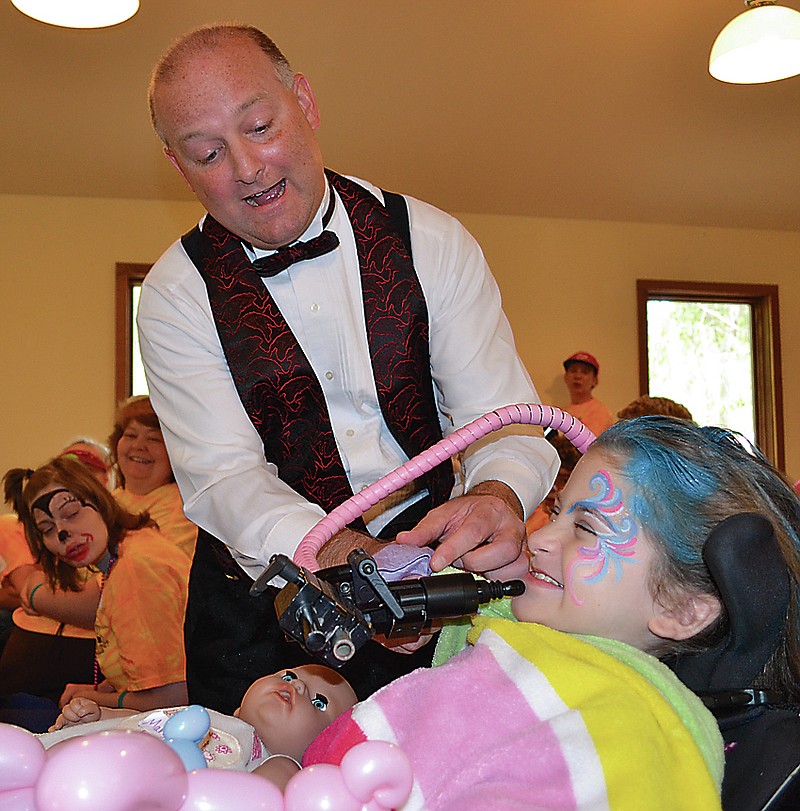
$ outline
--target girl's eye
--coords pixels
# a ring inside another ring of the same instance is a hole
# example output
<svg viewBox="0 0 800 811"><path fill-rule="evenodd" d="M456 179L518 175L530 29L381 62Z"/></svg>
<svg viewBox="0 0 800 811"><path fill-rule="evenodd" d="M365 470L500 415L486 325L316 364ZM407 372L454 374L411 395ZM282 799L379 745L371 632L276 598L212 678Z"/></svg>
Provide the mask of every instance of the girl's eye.
<svg viewBox="0 0 800 811"><path fill-rule="evenodd" d="M316 694L311 701L312 705L319 710L323 712L327 709L329 703L327 697L321 694Z"/></svg>
<svg viewBox="0 0 800 811"><path fill-rule="evenodd" d="M37 527L37 528L41 535L45 537L51 534L55 528L55 524L44 524L46 525L41 525Z"/></svg>
<svg viewBox="0 0 800 811"><path fill-rule="evenodd" d="M575 527L580 530L584 531L596 537L598 534L596 531L584 522L576 522Z"/></svg>
<svg viewBox="0 0 800 811"><path fill-rule="evenodd" d="M296 674L291 671L286 671L280 679L286 682L290 682L297 679Z"/></svg>

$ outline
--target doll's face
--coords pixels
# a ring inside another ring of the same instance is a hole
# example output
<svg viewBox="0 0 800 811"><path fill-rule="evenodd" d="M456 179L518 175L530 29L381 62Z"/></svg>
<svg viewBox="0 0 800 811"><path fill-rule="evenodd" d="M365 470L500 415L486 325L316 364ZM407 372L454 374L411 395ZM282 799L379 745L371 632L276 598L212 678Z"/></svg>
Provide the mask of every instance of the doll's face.
<svg viewBox="0 0 800 811"><path fill-rule="evenodd" d="M100 560L107 550L109 537L107 526L94 505L82 500L58 483L52 483L36 494L30 507L33 519L46 549L57 558L76 568L88 566Z"/></svg>
<svg viewBox="0 0 800 811"><path fill-rule="evenodd" d="M651 621L662 611L651 594L651 570L657 558L656 547L629 508L630 483L617 467L599 453L590 452L577 465L563 491L557 496L550 522L528 538L528 546L532 556L528 574L524 578L526 592L512 601L513 613L520 620L540 623L561 631L601 636L622 641L645 650L652 648L655 638L651 631Z"/></svg>
<svg viewBox="0 0 800 811"><path fill-rule="evenodd" d="M254 727L260 738L271 753L287 754L299 761L307 747L315 737L337 717L356 703L357 699L351 687L336 671L321 665L303 665L278 672L255 681L244 695L241 705L234 714Z"/></svg>

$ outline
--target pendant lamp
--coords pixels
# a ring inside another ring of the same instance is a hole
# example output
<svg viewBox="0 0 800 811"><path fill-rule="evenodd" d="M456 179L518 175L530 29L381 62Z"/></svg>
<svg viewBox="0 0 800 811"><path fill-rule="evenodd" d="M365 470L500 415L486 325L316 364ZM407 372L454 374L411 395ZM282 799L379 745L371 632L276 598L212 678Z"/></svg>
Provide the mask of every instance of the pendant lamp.
<svg viewBox="0 0 800 811"><path fill-rule="evenodd" d="M11 0L12 4L20 11L36 20L58 26L72 28L98 28L112 26L127 20L135 14L139 7L139 0Z"/></svg>
<svg viewBox="0 0 800 811"><path fill-rule="evenodd" d="M724 82L739 84L767 83L800 74L800 12L777 4L773 0L744 0L748 8L724 27L713 44L709 60L709 72L715 78Z"/></svg>

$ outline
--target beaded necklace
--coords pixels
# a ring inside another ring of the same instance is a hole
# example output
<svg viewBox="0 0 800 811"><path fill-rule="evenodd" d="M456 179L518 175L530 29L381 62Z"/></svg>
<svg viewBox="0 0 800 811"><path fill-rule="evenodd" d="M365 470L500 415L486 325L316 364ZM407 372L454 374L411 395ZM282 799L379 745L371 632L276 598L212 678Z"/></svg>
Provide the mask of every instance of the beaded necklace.
<svg viewBox="0 0 800 811"><path fill-rule="evenodd" d="M100 595L101 601L103 592L106 582L117 559L117 556L112 556L108 550L107 550L103 557L93 566L88 568L100 572L102 576L101 580ZM96 641L93 668L93 686L96 691L100 681L100 669L96 651L97 649L97 643Z"/></svg>

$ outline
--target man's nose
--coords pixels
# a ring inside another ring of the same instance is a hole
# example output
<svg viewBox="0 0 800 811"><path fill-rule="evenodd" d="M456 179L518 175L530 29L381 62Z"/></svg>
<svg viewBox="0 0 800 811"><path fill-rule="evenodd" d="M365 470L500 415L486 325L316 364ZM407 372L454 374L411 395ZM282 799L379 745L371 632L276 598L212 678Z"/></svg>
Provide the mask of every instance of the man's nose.
<svg viewBox="0 0 800 811"><path fill-rule="evenodd" d="M236 179L248 185L254 183L263 167L263 163L255 146L246 142L233 144L229 147L231 158L233 162Z"/></svg>

